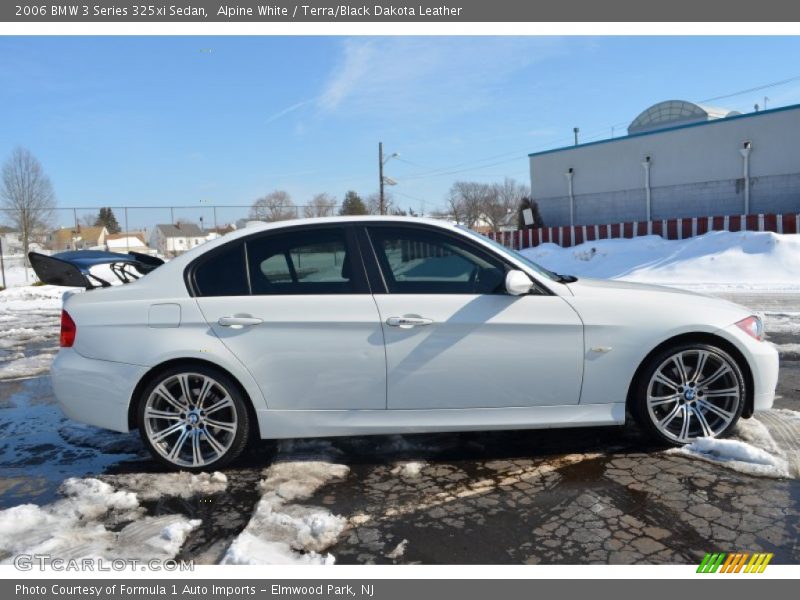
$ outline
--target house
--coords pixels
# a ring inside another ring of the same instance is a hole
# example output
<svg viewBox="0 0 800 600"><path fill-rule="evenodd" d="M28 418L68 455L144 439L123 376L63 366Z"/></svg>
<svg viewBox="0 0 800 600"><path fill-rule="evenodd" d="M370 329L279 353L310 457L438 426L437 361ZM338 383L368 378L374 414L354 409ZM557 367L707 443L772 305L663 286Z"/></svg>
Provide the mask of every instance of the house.
<svg viewBox="0 0 800 600"><path fill-rule="evenodd" d="M83 227L80 226L76 229L67 227L63 227L52 232L48 235L47 244L52 251L61 252L71 250L94 249L105 249L108 232L105 226Z"/></svg>
<svg viewBox="0 0 800 600"><path fill-rule="evenodd" d="M110 234L106 237L106 246L109 251L114 252L119 252L124 253L132 251L142 253L150 253L150 249L147 244L144 232L120 232L122 233Z"/></svg>
<svg viewBox="0 0 800 600"><path fill-rule="evenodd" d="M14 255L23 253L21 236L20 232L14 230L8 227L0 227L0 244L2 247L2 253L5 255Z"/></svg>
<svg viewBox="0 0 800 600"><path fill-rule="evenodd" d="M175 256L191 249L207 241L208 239L207 234L199 228L196 224L190 223L179 223L175 224L159 224L154 227L150 239L150 247L156 249L159 254L166 256Z"/></svg>

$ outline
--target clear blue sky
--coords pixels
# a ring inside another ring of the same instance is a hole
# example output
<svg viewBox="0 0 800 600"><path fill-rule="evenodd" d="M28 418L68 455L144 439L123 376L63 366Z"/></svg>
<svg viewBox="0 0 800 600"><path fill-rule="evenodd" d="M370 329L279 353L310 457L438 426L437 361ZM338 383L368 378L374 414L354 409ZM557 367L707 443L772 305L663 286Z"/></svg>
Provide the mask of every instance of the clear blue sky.
<svg viewBox="0 0 800 600"><path fill-rule="evenodd" d="M52 179L60 206L143 205L198 205L177 215L196 220L203 212L200 203L245 204L274 189L286 189L299 205L318 192L328 192L340 199L349 188L366 196L377 190L377 141L383 140L386 151L402 155L387 164L386 173L400 184L391 190L398 205L429 210L441 205L449 186L458 179L490 181L509 176L528 183L527 153L571 143L573 126L580 126L582 142L610 136L614 124L618 135L641 110L658 101L672 98L699 101L799 75L800 38L771 37L351 37L0 37L0 161L18 144L28 148L39 158ZM771 89L738 95L711 103L747 112L769 95L769 107L800 103L800 79ZM169 221L167 211L131 216L131 227ZM71 217L61 214L59 224L69 223Z"/></svg>

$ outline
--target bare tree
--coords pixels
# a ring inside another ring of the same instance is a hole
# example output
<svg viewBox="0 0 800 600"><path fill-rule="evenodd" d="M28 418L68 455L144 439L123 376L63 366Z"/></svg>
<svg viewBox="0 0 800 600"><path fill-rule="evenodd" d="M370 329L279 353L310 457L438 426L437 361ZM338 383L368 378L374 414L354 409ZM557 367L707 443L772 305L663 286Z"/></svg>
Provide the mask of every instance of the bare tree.
<svg viewBox="0 0 800 600"><path fill-rule="evenodd" d="M99 215L95 214L88 213L81 216L78 223L80 227L93 227L96 223Z"/></svg>
<svg viewBox="0 0 800 600"><path fill-rule="evenodd" d="M516 210L521 200L529 195L528 187L515 181L514 179L506 177L502 183L493 184L489 186L484 197L482 210L484 219L495 233L504 227L515 225Z"/></svg>
<svg viewBox="0 0 800 600"><path fill-rule="evenodd" d="M447 199L447 207L452 218L458 223L471 228L476 226L482 219L482 214L487 200L487 196L490 192L490 185L473 182L457 181L451 187Z"/></svg>
<svg viewBox="0 0 800 600"><path fill-rule="evenodd" d="M380 195L378 192L374 192L367 197L366 204L369 214L374 215L380 215ZM390 191L386 191L384 194L384 202L385 214L389 215L394 213L395 205L394 198Z"/></svg>
<svg viewBox="0 0 800 600"><path fill-rule="evenodd" d="M44 172L41 164L28 149L17 147L2 168L2 188L0 192L3 207L11 210L5 211L12 226L20 232L26 264L28 260L29 244L32 238L46 229L55 207L55 198L52 184Z"/></svg>
<svg viewBox="0 0 800 600"><path fill-rule="evenodd" d="M309 204L304 207L304 216L307 218L334 216L336 205L337 203L335 197L327 193L321 193L315 195L312 199Z"/></svg>
<svg viewBox="0 0 800 600"><path fill-rule="evenodd" d="M292 219L296 217L296 208L290 197L289 193L283 190L276 190L256 200L251 207L249 216L251 220L269 221L267 222Z"/></svg>

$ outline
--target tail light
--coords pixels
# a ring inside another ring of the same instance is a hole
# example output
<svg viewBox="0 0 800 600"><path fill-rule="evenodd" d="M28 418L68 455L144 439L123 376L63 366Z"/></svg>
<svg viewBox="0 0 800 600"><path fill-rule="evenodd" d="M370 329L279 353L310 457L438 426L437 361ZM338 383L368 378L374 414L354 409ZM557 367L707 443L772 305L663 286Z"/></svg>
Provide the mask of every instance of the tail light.
<svg viewBox="0 0 800 600"><path fill-rule="evenodd" d="M62 310L61 317L60 342L60 347L67 348L73 346L77 331L75 323L69 314L64 310Z"/></svg>

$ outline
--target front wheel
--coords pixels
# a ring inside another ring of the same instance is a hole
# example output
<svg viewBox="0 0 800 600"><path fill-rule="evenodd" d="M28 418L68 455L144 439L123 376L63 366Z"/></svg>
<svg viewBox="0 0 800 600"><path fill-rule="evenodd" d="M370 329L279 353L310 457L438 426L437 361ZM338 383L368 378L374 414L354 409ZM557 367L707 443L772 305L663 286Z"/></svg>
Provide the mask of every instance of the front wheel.
<svg viewBox="0 0 800 600"><path fill-rule="evenodd" d="M733 429L742 412L746 396L745 382L738 364L727 352L713 345L694 343L671 348L653 357L645 367L636 384L631 408L638 423L649 435L659 441L674 445L685 445L700 437L724 437Z"/></svg>
<svg viewBox="0 0 800 600"><path fill-rule="evenodd" d="M220 468L235 459L246 446L250 425L249 416L244 399L235 384L227 375L212 368L198 365L171 368L158 375L144 389L138 408L138 423L142 439L155 458L170 467L194 472Z"/></svg>

